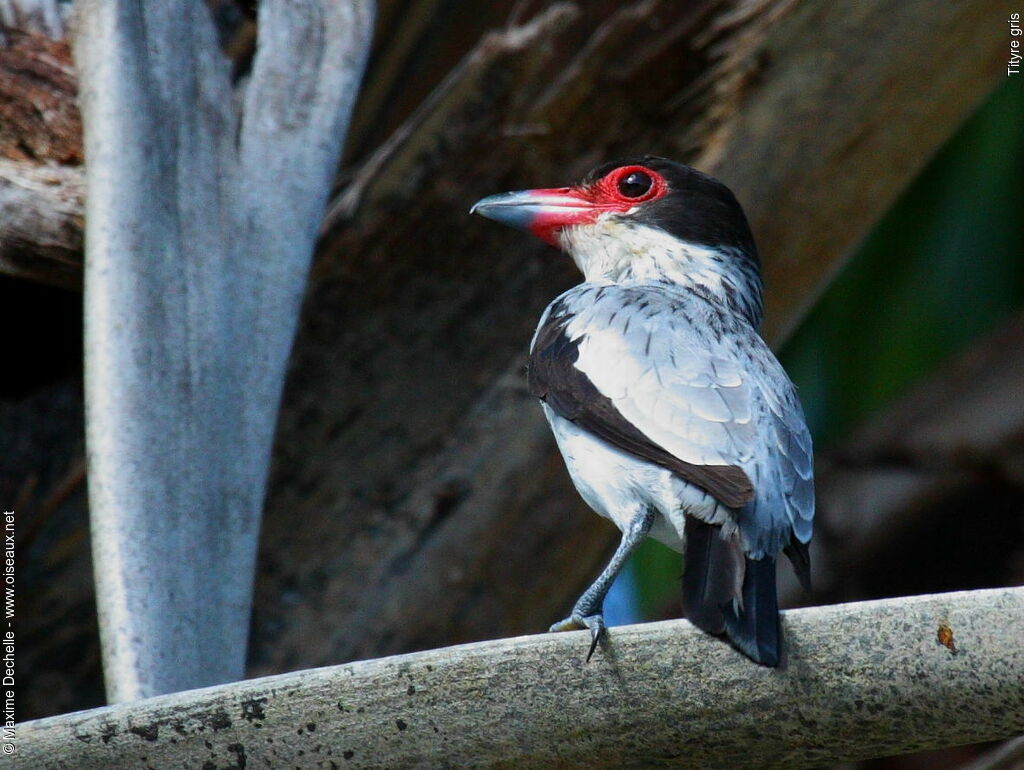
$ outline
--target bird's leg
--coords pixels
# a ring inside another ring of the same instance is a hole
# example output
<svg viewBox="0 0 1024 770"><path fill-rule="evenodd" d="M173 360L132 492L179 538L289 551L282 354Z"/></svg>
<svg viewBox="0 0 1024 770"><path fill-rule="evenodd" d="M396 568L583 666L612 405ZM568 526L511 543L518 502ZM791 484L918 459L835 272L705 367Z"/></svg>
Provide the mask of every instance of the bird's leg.
<svg viewBox="0 0 1024 770"><path fill-rule="evenodd" d="M603 602L608 591L630 555L649 532L654 522L655 513L653 509L646 508L632 519L624 531L618 547L607 565L590 587L585 590L576 603L570 616L551 626L549 631L553 632L574 630L588 628L591 632L591 644L587 657L589 662L605 629L603 617Z"/></svg>

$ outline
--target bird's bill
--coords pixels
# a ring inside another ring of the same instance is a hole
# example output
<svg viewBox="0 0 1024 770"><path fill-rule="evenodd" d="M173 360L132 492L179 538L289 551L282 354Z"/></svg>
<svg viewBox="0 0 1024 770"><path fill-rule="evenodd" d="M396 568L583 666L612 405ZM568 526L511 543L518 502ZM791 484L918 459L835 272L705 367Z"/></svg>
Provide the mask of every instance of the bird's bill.
<svg viewBox="0 0 1024 770"><path fill-rule="evenodd" d="M515 228L527 231L553 245L557 245L556 236L561 228L570 225L594 222L601 209L581 191L571 188L553 188L526 190L502 193L486 197L474 204L470 212Z"/></svg>

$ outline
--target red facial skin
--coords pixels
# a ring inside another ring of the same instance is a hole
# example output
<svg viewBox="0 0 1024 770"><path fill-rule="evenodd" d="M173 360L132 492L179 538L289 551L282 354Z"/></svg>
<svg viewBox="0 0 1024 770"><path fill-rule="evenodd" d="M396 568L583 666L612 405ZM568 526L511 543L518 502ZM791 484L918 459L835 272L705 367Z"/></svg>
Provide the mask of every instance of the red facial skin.
<svg viewBox="0 0 1024 770"><path fill-rule="evenodd" d="M647 167L636 165L618 167L602 178L585 187L554 188L531 190L534 194L546 196L557 196L565 200L564 208L560 206L538 213L528 226L529 232L553 246L558 246L557 237L559 231L565 226L592 223L604 212L625 212L637 205L663 197L668 191L667 183L661 175ZM619 183L630 174L637 171L646 173L654 182L647 192L637 197L628 197L619 190Z"/></svg>

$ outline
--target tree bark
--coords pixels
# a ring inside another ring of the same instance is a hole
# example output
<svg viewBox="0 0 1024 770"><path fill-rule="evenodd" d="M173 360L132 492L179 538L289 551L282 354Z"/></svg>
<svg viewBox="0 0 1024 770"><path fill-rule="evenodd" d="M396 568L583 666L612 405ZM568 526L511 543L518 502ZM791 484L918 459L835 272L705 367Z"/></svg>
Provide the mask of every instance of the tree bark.
<svg viewBox="0 0 1024 770"><path fill-rule="evenodd" d="M0 272L18 278L32 280L68 289L80 289L81 283L84 212L84 178L78 167L0 159L0 220L4 221L0 234Z"/></svg>
<svg viewBox="0 0 1024 770"><path fill-rule="evenodd" d="M65 21L64 17L67 7L62 8L58 0L0 0L0 45L11 29L41 33L53 39L60 39L65 33Z"/></svg>
<svg viewBox="0 0 1024 770"><path fill-rule="evenodd" d="M584 662L588 643L585 632L522 637L287 674L23 724L19 729L19 757L32 767L89 769L128 765L169 767L342 765L354 767L653 767L802 768L1014 736L1024 730L1024 653L1018 640L1024 632L1024 588L933 595L790 611L783 616L787 650L782 669L759 667L725 644L681 620L616 628L590 663Z"/></svg>
<svg viewBox="0 0 1024 770"><path fill-rule="evenodd" d="M196 0L152 4L89 0L81 3L75 53L80 69L88 179L85 313L86 409L91 530L108 699L118 701L242 678L260 514L279 398L313 246L368 49L373 6L368 2L262 2L260 39L251 74L239 95L232 92L231 62L221 54L209 8Z"/></svg>
<svg viewBox="0 0 1024 770"><path fill-rule="evenodd" d="M77 82L67 41L50 39L45 34L10 28L0 34L0 222L0 273L68 288L81 289L84 212L84 181L81 167L81 120L76 104ZM54 8L36 7L37 16L25 16L12 7L2 6L4 24L52 21L56 12Z"/></svg>
<svg viewBox="0 0 1024 770"><path fill-rule="evenodd" d="M882 211L995 82L1002 33L978 21L997 17L995 4L981 2L928 10L928 34L920 34L920 3L766 3L736 11L732 5L707 3L685 7L644 1L601 15L580 14L572 4L555 4L529 23L486 37L405 125L359 168L329 213L287 391L268 510L256 613L254 671L266 672L537 630L563 615L611 547L615 530L585 509L565 476L539 410L523 392L523 353L543 306L578 278L570 264L541 245L465 216L470 205L484 194L515 188L564 184L596 162L630 151L651 151L696 161L738 189L764 253L775 334L789 327ZM934 45L943 49L942 88L926 86Z"/></svg>

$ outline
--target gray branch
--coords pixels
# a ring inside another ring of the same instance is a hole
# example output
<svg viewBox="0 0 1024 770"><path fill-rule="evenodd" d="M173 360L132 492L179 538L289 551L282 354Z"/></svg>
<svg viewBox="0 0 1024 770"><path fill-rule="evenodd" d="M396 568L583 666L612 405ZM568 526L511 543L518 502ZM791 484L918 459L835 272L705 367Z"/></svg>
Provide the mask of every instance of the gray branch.
<svg viewBox="0 0 1024 770"><path fill-rule="evenodd" d="M251 766L269 767L554 766L805 767L1004 738L1024 731L1024 588L1008 588L819 607L783 613L788 653L781 670L758 667L723 643L680 620L616 628L590 664L585 664L586 632L536 635L467 645L269 677L30 722L19 727L19 756L26 767L63 768Z"/></svg>
<svg viewBox="0 0 1024 770"><path fill-rule="evenodd" d="M77 288L80 284L82 237L82 211L84 192L82 175L77 167L52 164L43 165L0 158L0 253L0 273L39 281L67 288Z"/></svg>
<svg viewBox="0 0 1024 770"><path fill-rule="evenodd" d="M373 4L368 0L269 0L260 4L260 40L250 80L240 98L232 90L229 61L221 55L208 8L197 0L142 3L129 0L86 0L81 4L75 53L80 72L87 168L86 351L87 430L93 545L108 697L116 701L237 679L243 674L259 517L280 393L312 249L369 46Z"/></svg>

